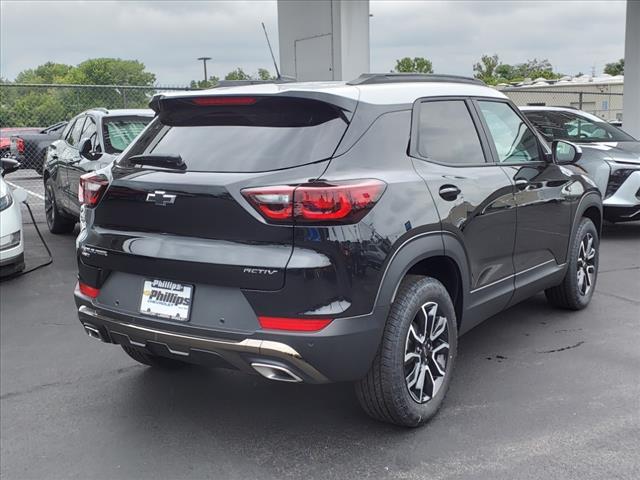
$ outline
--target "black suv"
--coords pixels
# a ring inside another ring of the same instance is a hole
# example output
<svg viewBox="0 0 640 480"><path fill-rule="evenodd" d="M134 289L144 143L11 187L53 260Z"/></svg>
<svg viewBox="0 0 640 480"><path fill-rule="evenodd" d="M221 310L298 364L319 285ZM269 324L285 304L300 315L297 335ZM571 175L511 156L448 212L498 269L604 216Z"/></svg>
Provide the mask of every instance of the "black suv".
<svg viewBox="0 0 640 480"><path fill-rule="evenodd" d="M459 336L490 316L542 290L553 305L576 310L586 307L595 288L602 209L600 192L572 163L581 156L578 146L556 141L550 150L507 97L475 80L446 76L365 75L352 82L259 85L155 96L151 102L157 117L111 167L81 177L83 203L78 249L79 279L75 294L80 320L89 336L120 345L135 361L164 368L189 362L229 367L284 382L356 381L356 393L365 411L377 419L407 426L421 425L438 410L451 380Z"/></svg>
<svg viewBox="0 0 640 480"><path fill-rule="evenodd" d="M95 108L81 113L72 119L66 126L59 139L50 144L46 152L43 170L45 215L49 230L53 233L68 233L73 231L78 220L80 212L80 203L78 194L80 177L84 174L106 167L121 153L146 126L154 116L152 110L132 109L113 109Z"/></svg>

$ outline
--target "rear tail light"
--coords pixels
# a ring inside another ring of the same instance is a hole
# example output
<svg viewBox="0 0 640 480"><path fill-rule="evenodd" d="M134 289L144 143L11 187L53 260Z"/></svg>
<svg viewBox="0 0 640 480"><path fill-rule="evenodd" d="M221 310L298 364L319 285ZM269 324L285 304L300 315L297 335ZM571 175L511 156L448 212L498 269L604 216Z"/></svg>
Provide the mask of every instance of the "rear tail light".
<svg viewBox="0 0 640 480"><path fill-rule="evenodd" d="M253 105L258 100L254 97L236 96L211 96L209 97L197 97L192 100L193 104L200 106L226 106L249 105Z"/></svg>
<svg viewBox="0 0 640 480"><path fill-rule="evenodd" d="M294 221L301 224L330 223L356 223L365 216L378 201L386 188L386 184L379 180L367 179L369 180L345 181L326 183L322 182L304 184L296 186L275 186L251 188L242 190L243 194L254 207L268 220L280 223L290 223Z"/></svg>
<svg viewBox="0 0 640 480"><path fill-rule="evenodd" d="M24 140L21 138L16 138L15 141L17 151L19 154L23 154L25 149L24 144Z"/></svg>
<svg viewBox="0 0 640 480"><path fill-rule="evenodd" d="M81 204L83 204L89 207L94 207L99 201L108 185L108 179L103 175L91 172L81 176L79 181L78 198Z"/></svg>
<svg viewBox="0 0 640 480"><path fill-rule="evenodd" d="M92 298L96 298L99 294L100 290L99 289L86 284L81 282L79 282L79 289L82 294L88 297Z"/></svg>
<svg viewBox="0 0 640 480"><path fill-rule="evenodd" d="M263 329L276 330L299 331L309 332L323 330L333 319L315 319L293 318L273 317L259 316L258 318L260 325Z"/></svg>

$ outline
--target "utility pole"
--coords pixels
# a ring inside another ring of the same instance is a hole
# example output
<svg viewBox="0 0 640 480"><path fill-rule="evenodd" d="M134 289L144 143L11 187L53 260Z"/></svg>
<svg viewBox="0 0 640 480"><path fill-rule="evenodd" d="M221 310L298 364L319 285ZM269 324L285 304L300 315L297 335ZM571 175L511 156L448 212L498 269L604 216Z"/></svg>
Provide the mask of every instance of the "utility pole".
<svg viewBox="0 0 640 480"><path fill-rule="evenodd" d="M208 80L207 70L207 66L206 62L209 60L211 60L211 57L200 57L196 60L199 60L203 62L204 74L204 81L207 82Z"/></svg>

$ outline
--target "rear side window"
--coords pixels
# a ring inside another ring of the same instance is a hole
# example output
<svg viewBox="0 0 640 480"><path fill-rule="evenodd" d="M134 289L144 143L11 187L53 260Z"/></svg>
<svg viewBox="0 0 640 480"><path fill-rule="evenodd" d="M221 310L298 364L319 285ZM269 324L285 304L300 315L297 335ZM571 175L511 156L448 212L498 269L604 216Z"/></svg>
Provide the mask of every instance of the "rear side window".
<svg viewBox="0 0 640 480"><path fill-rule="evenodd" d="M465 102L461 100L424 101L420 106L418 137L418 151L421 156L439 163L454 164L473 164L484 163L485 159L479 136Z"/></svg>
<svg viewBox="0 0 640 480"><path fill-rule="evenodd" d="M121 153L142 131L152 119L151 117L135 116L129 116L125 117L103 117L103 135L106 153L113 154Z"/></svg>
<svg viewBox="0 0 640 480"><path fill-rule="evenodd" d="M132 148L127 155L153 154L180 155L188 171L229 172L256 172L280 169L312 163L330 158L337 147L348 125L346 118L339 107L321 101L288 97L252 97L243 105L195 105L184 101L162 112L154 124Z"/></svg>

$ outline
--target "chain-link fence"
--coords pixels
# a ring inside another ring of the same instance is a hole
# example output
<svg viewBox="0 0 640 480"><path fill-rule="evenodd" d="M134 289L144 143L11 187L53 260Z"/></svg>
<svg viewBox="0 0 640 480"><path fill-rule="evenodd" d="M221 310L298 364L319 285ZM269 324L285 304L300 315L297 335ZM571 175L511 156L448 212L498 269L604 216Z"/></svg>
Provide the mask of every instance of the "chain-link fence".
<svg viewBox="0 0 640 480"><path fill-rule="evenodd" d="M81 112L93 108L119 109L126 108L147 108L150 98L157 93L175 90L191 90L187 87L162 87L103 85L32 84L31 84L2 83L0 87L0 156L12 156L18 158L26 169L40 164L48 144L57 139L62 132L65 123Z"/></svg>
<svg viewBox="0 0 640 480"><path fill-rule="evenodd" d="M623 107L623 93L619 92L586 90L578 91L569 91L562 89L507 88L502 90L517 106L547 106L575 108L598 116L607 122L622 121Z"/></svg>

